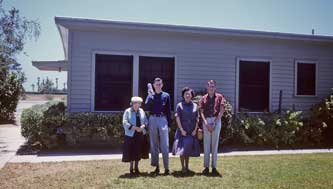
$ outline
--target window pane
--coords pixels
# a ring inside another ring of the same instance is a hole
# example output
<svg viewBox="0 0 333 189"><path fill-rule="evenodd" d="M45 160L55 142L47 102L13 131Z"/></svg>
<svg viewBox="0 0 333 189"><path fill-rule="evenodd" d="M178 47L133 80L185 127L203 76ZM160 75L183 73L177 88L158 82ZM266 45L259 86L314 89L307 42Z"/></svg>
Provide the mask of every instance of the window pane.
<svg viewBox="0 0 333 189"><path fill-rule="evenodd" d="M129 106L130 99L132 95L132 80L133 60L133 56L110 55L106 55L96 54L95 77L95 110L104 111L118 111L123 110Z"/></svg>
<svg viewBox="0 0 333 189"><path fill-rule="evenodd" d="M315 95L316 81L316 66L315 64L303 63L297 63L297 95Z"/></svg>
<svg viewBox="0 0 333 189"><path fill-rule="evenodd" d="M154 78L158 77L163 79L163 91L164 91L170 94L171 102L171 106L173 109L174 95L174 58L158 57L152 57L140 56L139 59L139 95L145 99L147 95L147 83L153 83Z"/></svg>
<svg viewBox="0 0 333 189"><path fill-rule="evenodd" d="M240 66L239 71L239 110L261 112L269 111L269 63L265 62L240 61L239 66Z"/></svg>

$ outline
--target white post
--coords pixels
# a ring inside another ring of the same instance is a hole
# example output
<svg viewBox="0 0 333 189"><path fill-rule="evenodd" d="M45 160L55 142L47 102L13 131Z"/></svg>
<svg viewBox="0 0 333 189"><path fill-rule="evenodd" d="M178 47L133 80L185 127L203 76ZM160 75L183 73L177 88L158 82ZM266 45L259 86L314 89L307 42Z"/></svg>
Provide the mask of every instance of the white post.
<svg viewBox="0 0 333 189"><path fill-rule="evenodd" d="M133 96L138 96L139 92L139 87L138 89L139 85L139 57L138 55L134 55L133 58Z"/></svg>

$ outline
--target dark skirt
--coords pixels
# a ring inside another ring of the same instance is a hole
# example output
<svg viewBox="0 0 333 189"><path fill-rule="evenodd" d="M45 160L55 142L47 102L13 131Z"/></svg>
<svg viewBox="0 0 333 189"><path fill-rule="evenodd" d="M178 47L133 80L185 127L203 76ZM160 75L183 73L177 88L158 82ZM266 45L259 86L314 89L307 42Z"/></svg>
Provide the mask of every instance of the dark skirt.
<svg viewBox="0 0 333 189"><path fill-rule="evenodd" d="M123 153L122 162L125 162L138 161L141 159L148 159L149 157L149 142L147 136L148 135L144 135L141 133L135 132L133 137L125 136L124 140L123 149Z"/></svg>

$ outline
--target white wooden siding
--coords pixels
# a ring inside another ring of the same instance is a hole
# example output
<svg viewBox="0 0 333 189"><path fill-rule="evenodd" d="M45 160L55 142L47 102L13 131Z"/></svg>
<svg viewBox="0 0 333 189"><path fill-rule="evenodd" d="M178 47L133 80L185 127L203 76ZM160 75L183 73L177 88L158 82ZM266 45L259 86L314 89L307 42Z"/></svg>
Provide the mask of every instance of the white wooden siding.
<svg viewBox="0 0 333 189"><path fill-rule="evenodd" d="M177 34L168 32L164 32L117 30L105 32L97 31L72 31L71 40L71 57L69 73L70 90L69 95L70 111L75 112L81 112L90 111L92 103L91 100L92 91L91 86L92 72L92 56L94 51L103 51L132 52L140 55L149 53L156 54L167 54L176 55L176 90L177 98L174 103L181 99L180 91L185 86L189 86L197 90L203 90L208 79L216 79L218 90L224 94L229 101L234 105L236 96L236 64L237 58L250 58L269 59L272 61L271 76L271 106L273 111L278 108L279 95L279 91L283 89L283 108L290 108L294 104L297 109L306 110L310 108L312 104L319 102L322 98L328 94L333 86L333 44L329 45L316 42L307 42L288 40L280 40L237 37L216 37L211 35ZM318 62L318 80L317 97L294 97L294 64L296 59L309 60Z"/></svg>

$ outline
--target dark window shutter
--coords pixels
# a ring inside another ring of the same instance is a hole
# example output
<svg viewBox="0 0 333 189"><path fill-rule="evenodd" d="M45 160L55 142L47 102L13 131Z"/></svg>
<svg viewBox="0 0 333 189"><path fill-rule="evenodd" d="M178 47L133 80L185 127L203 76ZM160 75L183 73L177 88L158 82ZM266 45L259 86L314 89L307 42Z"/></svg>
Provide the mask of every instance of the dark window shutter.
<svg viewBox="0 0 333 189"><path fill-rule="evenodd" d="M255 112L264 112L269 111L269 81L270 83L269 76L269 62L241 61L239 63L239 109L241 110Z"/></svg>
<svg viewBox="0 0 333 189"><path fill-rule="evenodd" d="M96 54L95 75L95 111L119 111L129 107L130 99L132 95L132 84L133 62L133 56L112 55L108 55Z"/></svg>
<svg viewBox="0 0 333 189"><path fill-rule="evenodd" d="M297 63L297 95L315 95L316 83L316 64L304 63Z"/></svg>

